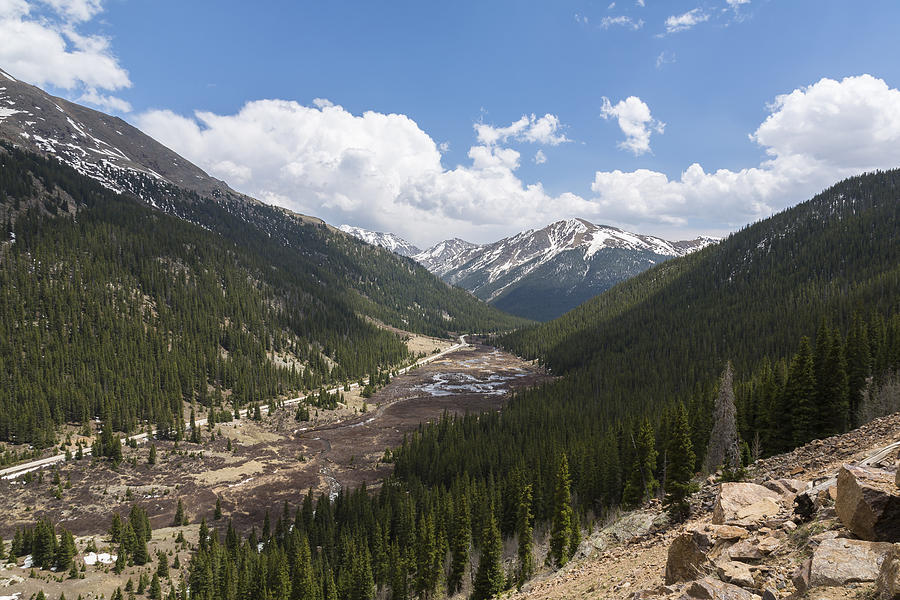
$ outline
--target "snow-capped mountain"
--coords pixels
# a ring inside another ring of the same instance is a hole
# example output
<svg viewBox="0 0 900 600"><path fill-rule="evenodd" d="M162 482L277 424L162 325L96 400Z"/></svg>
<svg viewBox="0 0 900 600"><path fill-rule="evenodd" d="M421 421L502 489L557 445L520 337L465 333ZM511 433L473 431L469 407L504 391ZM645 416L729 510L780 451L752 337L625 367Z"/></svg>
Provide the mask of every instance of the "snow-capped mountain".
<svg viewBox="0 0 900 600"><path fill-rule="evenodd" d="M36 87L20 81L0 69L0 138L25 150L53 156L118 193L127 191L152 203L159 200L144 193L144 187L152 183L170 184L206 196L218 198L226 196L252 202L256 201L233 190L225 183L210 176L201 169L123 120L51 95Z"/></svg>
<svg viewBox="0 0 900 600"><path fill-rule="evenodd" d="M420 249L397 235L390 233L374 232L361 228L344 224L339 227L341 231L360 239L370 244L382 247L402 256L408 257L412 257L420 253Z"/></svg>
<svg viewBox="0 0 900 600"><path fill-rule="evenodd" d="M458 238L454 238L437 243L427 250L417 253L413 258L432 272L441 277L463 265L470 258L471 252L479 248L479 245Z"/></svg>
<svg viewBox="0 0 900 600"><path fill-rule="evenodd" d="M714 238L703 237L688 241L671 242L657 237L631 233L609 226L595 225L583 219L569 219L553 223L542 229L528 231L482 246L456 240L443 241L414 258L448 282L459 286L511 313L541 320L553 318L617 283L671 257L682 256L718 241Z"/></svg>

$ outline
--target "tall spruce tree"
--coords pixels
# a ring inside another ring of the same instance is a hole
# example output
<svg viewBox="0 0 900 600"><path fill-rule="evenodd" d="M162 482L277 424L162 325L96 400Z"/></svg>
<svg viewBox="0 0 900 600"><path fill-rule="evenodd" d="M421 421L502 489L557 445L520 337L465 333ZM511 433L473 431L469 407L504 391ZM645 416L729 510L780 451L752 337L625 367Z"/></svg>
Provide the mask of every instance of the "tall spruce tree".
<svg viewBox="0 0 900 600"><path fill-rule="evenodd" d="M492 510L490 516L484 527L481 537L481 553L472 593L471 600L486 600L495 596L504 590L505 579L502 567L502 542L496 519Z"/></svg>
<svg viewBox="0 0 900 600"><path fill-rule="evenodd" d="M517 575L517 584L520 588L534 573L533 539L532 518L532 484L523 483L520 488L516 514L516 532L518 540L517 556L518 560Z"/></svg>
<svg viewBox="0 0 900 600"><path fill-rule="evenodd" d="M655 477L658 453L655 447L655 435L649 420L645 419L640 426L636 439L633 438L634 454L631 469L623 494L623 504L627 507L636 507L641 505L656 493L659 484Z"/></svg>
<svg viewBox="0 0 900 600"><path fill-rule="evenodd" d="M450 548L451 557L450 570L447 579L448 593L451 595L461 590L463 579L469 560L469 554L471 542L471 522L468 502L465 496L460 495L455 502L454 515L451 531Z"/></svg>
<svg viewBox="0 0 900 600"><path fill-rule="evenodd" d="M813 361L809 338L803 337L800 342L799 350L791 362L785 387L783 405L791 410L783 416L791 419L792 439L788 447L801 445L814 438L816 431L816 386Z"/></svg>
<svg viewBox="0 0 900 600"><path fill-rule="evenodd" d="M680 402L676 408L667 456L668 462L667 470L665 504L671 519L677 522L683 521L690 515L690 505L688 501L694 466L696 459L691 438L691 430L686 409Z"/></svg>
<svg viewBox="0 0 900 600"><path fill-rule="evenodd" d="M558 567L564 566L570 557L569 550L570 542L574 525L574 518L571 500L571 493L570 489L571 483L568 460L565 453L560 453L557 466L555 486L553 500L553 517L551 530L549 559Z"/></svg>

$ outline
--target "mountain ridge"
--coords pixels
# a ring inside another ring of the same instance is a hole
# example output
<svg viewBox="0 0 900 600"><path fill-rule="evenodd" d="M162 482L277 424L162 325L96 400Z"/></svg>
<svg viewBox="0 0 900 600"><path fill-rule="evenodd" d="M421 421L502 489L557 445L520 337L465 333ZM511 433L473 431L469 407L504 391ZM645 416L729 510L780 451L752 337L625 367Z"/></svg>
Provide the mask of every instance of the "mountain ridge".
<svg viewBox="0 0 900 600"><path fill-rule="evenodd" d="M717 238L701 236L693 240L670 241L654 236L633 233L611 226L594 224L581 217L555 221L541 229L530 229L488 244L479 245L457 238L441 241L426 250L409 256L449 283L466 289L477 297L514 314L538 320L545 320L559 315L617 283L669 258L685 255L717 242ZM397 236L353 228L359 238L392 250L398 245L409 244Z"/></svg>

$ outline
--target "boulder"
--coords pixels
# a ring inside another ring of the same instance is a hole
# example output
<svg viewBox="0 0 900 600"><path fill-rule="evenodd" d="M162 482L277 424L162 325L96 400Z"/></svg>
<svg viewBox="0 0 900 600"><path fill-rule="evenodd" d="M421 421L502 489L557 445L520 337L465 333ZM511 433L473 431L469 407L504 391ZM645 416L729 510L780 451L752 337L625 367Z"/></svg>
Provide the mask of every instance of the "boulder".
<svg viewBox="0 0 900 600"><path fill-rule="evenodd" d="M887 543L837 538L823 541L815 551L812 558L803 563L792 579L797 590L802 593L811 588L822 586L841 586L851 583L875 581L878 577L881 566L892 546Z"/></svg>
<svg viewBox="0 0 900 600"><path fill-rule="evenodd" d="M722 561L716 565L717 574L723 581L743 587L751 587L755 585L754 579L748 566L744 563L732 561Z"/></svg>
<svg viewBox="0 0 900 600"><path fill-rule="evenodd" d="M665 584L669 585L680 582L693 580L712 570L713 566L707 554L712 545L712 541L708 535L696 530L684 532L674 539L668 551L665 573Z"/></svg>
<svg viewBox="0 0 900 600"><path fill-rule="evenodd" d="M893 475L887 471L872 468L844 465L839 472L837 480L837 498L835 509L844 526L857 536L865 540L895 542L900 542L900 494L897 490Z"/></svg>
<svg viewBox="0 0 900 600"><path fill-rule="evenodd" d="M724 524L729 523L741 525L756 523L778 514L781 509L782 495L761 485L739 482L727 482L721 484L716 500L712 520L713 524Z"/></svg>
<svg viewBox="0 0 900 600"><path fill-rule="evenodd" d="M894 544L892 549L888 552L883 561L881 567L876 583L877 598L880 600L900 600L900 544Z"/></svg>
<svg viewBox="0 0 900 600"><path fill-rule="evenodd" d="M708 577L703 579L693 582L686 586L684 593L681 598L684 600L760 600L760 596L735 585L724 582Z"/></svg>

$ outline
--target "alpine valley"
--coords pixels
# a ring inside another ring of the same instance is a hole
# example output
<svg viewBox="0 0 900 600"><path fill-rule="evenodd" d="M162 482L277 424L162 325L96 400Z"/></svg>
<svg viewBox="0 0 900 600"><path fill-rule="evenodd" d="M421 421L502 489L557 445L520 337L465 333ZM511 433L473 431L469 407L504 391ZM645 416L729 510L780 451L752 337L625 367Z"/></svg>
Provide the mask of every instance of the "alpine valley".
<svg viewBox="0 0 900 600"><path fill-rule="evenodd" d="M0 0L0 146L0 600L564 600L900 600L900 156L900 91L872 75L798 82L794 70L845 71L870 52L893 74L898 10L879 4L879 19L853 27L869 3L833 3L792 20L797 3L710 0L672 14L666 2L617 2L558 8L555 3L329 3L279 3L276 12L229 0L205 8L128 0ZM725 144L763 105L769 115L749 138L752 150ZM838 34L866 44L809 44ZM395 235L343 223L381 224ZM165 37L152 19L166 16Z"/></svg>

